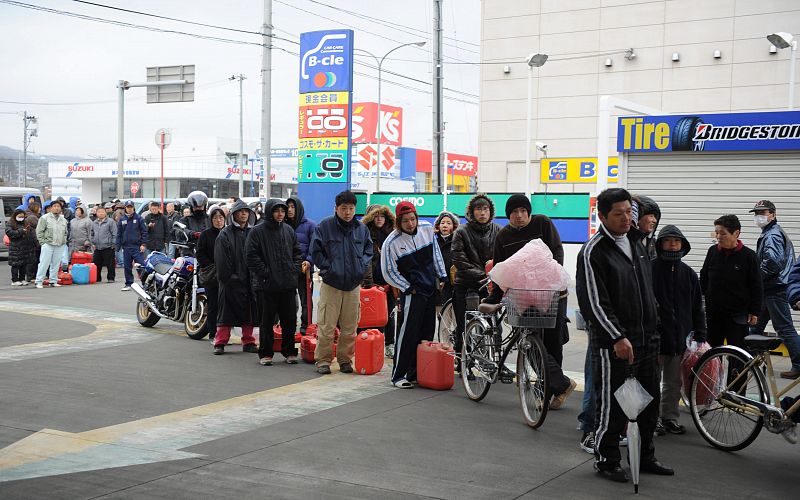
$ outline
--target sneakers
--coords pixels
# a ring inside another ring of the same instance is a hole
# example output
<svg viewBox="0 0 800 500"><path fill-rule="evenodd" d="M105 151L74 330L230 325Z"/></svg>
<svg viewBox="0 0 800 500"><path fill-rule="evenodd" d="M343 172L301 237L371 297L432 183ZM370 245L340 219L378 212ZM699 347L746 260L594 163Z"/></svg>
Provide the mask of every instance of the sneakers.
<svg viewBox="0 0 800 500"><path fill-rule="evenodd" d="M43 289L44 287L42 283L36 283L35 287L38 289Z"/></svg>
<svg viewBox="0 0 800 500"><path fill-rule="evenodd" d="M553 410L557 410L561 408L568 397L573 392L577 385L576 381L570 378L570 382L569 386L563 393L556 396L551 400L550 404L549 409Z"/></svg>
<svg viewBox="0 0 800 500"><path fill-rule="evenodd" d="M51 282L50 287L61 287L62 285L58 283L52 283Z"/></svg>
<svg viewBox="0 0 800 500"><path fill-rule="evenodd" d="M273 358L271 357L262 357L264 358L260 358L259 363L263 366L271 366L273 363Z"/></svg>
<svg viewBox="0 0 800 500"><path fill-rule="evenodd" d="M405 389L409 389L413 388L413 384L404 378L392 383L393 386L399 388Z"/></svg>
<svg viewBox="0 0 800 500"><path fill-rule="evenodd" d="M658 418L654 433L659 436L663 436L665 435L667 431L661 418Z"/></svg>
<svg viewBox="0 0 800 500"><path fill-rule="evenodd" d="M340 372L343 373L353 373L353 368L351 363L344 363L340 365Z"/></svg>
<svg viewBox="0 0 800 500"><path fill-rule="evenodd" d="M258 348L255 343L251 343L243 346L242 350L246 353L258 353Z"/></svg>
<svg viewBox="0 0 800 500"><path fill-rule="evenodd" d="M395 349L394 345L390 344L385 346L385 357L392 358L394 357Z"/></svg>
<svg viewBox="0 0 800 500"><path fill-rule="evenodd" d="M123 291L129 291L131 290L131 286L127 285L126 285L120 290Z"/></svg>
<svg viewBox="0 0 800 500"><path fill-rule="evenodd" d="M331 370L329 365L319 365L317 368L317 372L320 374L326 375L327 374L331 374Z"/></svg>
<svg viewBox="0 0 800 500"><path fill-rule="evenodd" d="M223 355L224 353L224 345L214 346L213 353L215 355Z"/></svg>
<svg viewBox="0 0 800 500"><path fill-rule="evenodd" d="M30 284L30 282L26 280L24 280L20 282L22 286L26 286Z"/></svg>
<svg viewBox="0 0 800 500"><path fill-rule="evenodd" d="M595 450L595 439L594 432L584 432L580 441L580 446L582 450L590 454L594 454Z"/></svg>
<svg viewBox="0 0 800 500"><path fill-rule="evenodd" d="M788 442L795 445L798 441L798 437L796 429L796 425L792 425L794 426L788 428L781 433L782 437Z"/></svg>
<svg viewBox="0 0 800 500"><path fill-rule="evenodd" d="M623 435L620 435L618 445L621 446L627 447L628 445L628 441L627 436Z"/></svg>
<svg viewBox="0 0 800 500"><path fill-rule="evenodd" d="M21 286L22 284L22 282L16 281L12 281L11 286Z"/></svg>
<svg viewBox="0 0 800 500"><path fill-rule="evenodd" d="M663 422L662 426L667 433L678 435L683 434L687 431L683 425L679 424L676 421L668 420Z"/></svg>
<svg viewBox="0 0 800 500"><path fill-rule="evenodd" d="M627 474L621 467L618 463L611 466L608 466L601 468L596 461L594 467L597 472L600 476L615 482L619 482L624 483L629 481L629 478Z"/></svg>
<svg viewBox="0 0 800 500"><path fill-rule="evenodd" d="M289 355L291 356L286 357L285 362L287 364L296 364L298 363L297 358L297 356L293 356Z"/></svg>

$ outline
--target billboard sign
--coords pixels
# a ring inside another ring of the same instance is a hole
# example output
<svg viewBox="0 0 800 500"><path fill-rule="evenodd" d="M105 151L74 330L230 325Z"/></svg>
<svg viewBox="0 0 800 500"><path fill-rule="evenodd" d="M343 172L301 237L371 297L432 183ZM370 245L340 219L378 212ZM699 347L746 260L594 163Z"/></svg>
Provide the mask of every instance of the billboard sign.
<svg viewBox="0 0 800 500"><path fill-rule="evenodd" d="M343 91L348 92L352 90L352 70L353 30L328 30L302 33L300 39L300 93L331 91Z"/></svg>
<svg viewBox="0 0 800 500"><path fill-rule="evenodd" d="M597 171L598 159L595 157L581 157L579 158L547 158L541 160L540 177L540 183L597 183ZM608 183L617 183L619 169L619 157L608 157Z"/></svg>
<svg viewBox="0 0 800 500"><path fill-rule="evenodd" d="M375 177L375 167L377 160L377 144L360 144L356 146L356 155L354 159L353 175L360 177ZM381 147L381 178L399 178L399 162L396 156L396 147L383 144Z"/></svg>
<svg viewBox="0 0 800 500"><path fill-rule="evenodd" d="M796 111L778 112L676 115L619 117L618 125L617 151L622 152L718 151L745 151L800 150L800 112Z"/></svg>
<svg viewBox="0 0 800 500"><path fill-rule="evenodd" d="M476 176L477 172L478 158L474 156L447 153L446 157L448 172L448 174L459 176L467 176L472 177Z"/></svg>
<svg viewBox="0 0 800 500"><path fill-rule="evenodd" d="M378 106L375 102L353 103L353 110L352 139L354 143L378 143L377 132ZM382 121L381 144L386 145L401 146L402 142L403 111L401 107L397 107L381 104Z"/></svg>

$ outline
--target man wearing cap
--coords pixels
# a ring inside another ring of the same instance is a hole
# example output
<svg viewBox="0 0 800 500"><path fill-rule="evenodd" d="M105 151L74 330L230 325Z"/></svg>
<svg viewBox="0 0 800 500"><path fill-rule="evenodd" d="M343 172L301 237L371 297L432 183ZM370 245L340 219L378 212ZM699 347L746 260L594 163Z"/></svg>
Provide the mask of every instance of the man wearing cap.
<svg viewBox="0 0 800 500"><path fill-rule="evenodd" d="M135 207L132 200L126 200L124 207L124 213L117 223L116 248L122 249L125 280L125 285L121 291L129 291L131 286L134 282L134 278L132 270L134 261L142 266L144 262L142 254L145 250L148 239L148 234L146 225L140 215L135 212Z"/></svg>
<svg viewBox="0 0 800 500"><path fill-rule="evenodd" d="M412 388L416 378L416 349L421 340L432 340L435 328L436 293L443 285L447 274L442 256L431 224L426 221L419 221L414 205L408 201L402 201L396 205L396 229L386 238L381 251L381 268L383 276L389 284L401 291L400 307L401 315L399 323L391 382L397 388Z"/></svg>
<svg viewBox="0 0 800 500"><path fill-rule="evenodd" d="M787 295L787 286L795 258L792 242L777 222L775 204L768 200L761 200L750 210L754 215L754 222L762 231L757 243L756 253L759 260L764 288L764 299L761 313L756 324L750 328L750 334L763 334L766 324L771 320L775 329L789 352L792 364L791 369L780 373L782 378L793 379L800 377L800 339L794 327Z"/></svg>
<svg viewBox="0 0 800 500"><path fill-rule="evenodd" d="M539 214L531 216L532 207L528 196L518 193L510 196L506 203L505 212L509 222L497 235L494 243L493 256L494 266L506 260L534 239L541 239L551 251L555 260L563 266L564 251L558 230L548 216ZM550 404L550 409L559 409L576 386L577 382L565 376L561 368L563 357L563 345L568 339L568 333L566 329L566 319L567 297L565 292L559 303L556 327L544 331L543 341L548 354L549 382L553 398ZM488 302L497 304L503 296L502 288L495 285L492 289L492 294Z"/></svg>
<svg viewBox="0 0 800 500"><path fill-rule="evenodd" d="M343 191L335 197L335 215L323 219L316 227L310 243L310 249L313 261L322 279L318 309L318 344L315 351L315 358L318 374L331 374L330 365L333 358L333 348L334 333L338 323L340 334L336 355L341 373L352 373L356 330L360 312L360 283L372 259L373 251L369 230L355 218L356 196L350 191Z"/></svg>
<svg viewBox="0 0 800 500"><path fill-rule="evenodd" d="M491 198L478 192L467 204L465 216L468 223L459 226L454 233L451 245L451 255L453 264L456 268L453 291L453 307L456 319L455 342L455 353L461 353L465 323L466 303L467 294L471 291L478 293L484 299L488 293L482 282L486 277L486 262L492 259L492 252L496 236L500 230L500 226L493 222L495 215L495 208ZM456 363L456 369L460 371L460 363Z"/></svg>
<svg viewBox="0 0 800 500"><path fill-rule="evenodd" d="M43 288L43 280L49 266L49 282L51 287L58 287L58 273L67 242L67 231L68 223L61 213L63 206L58 202L53 202L50 206L50 211L39 220L36 229L36 236L41 248L39 264L35 280L36 288Z"/></svg>

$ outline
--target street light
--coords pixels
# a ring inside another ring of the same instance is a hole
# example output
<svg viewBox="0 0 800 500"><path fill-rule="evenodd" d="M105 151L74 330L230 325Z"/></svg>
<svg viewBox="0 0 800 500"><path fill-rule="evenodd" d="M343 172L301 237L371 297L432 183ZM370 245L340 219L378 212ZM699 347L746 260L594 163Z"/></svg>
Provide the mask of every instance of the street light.
<svg viewBox="0 0 800 500"><path fill-rule="evenodd" d="M529 69L528 74L527 105L526 147L526 190L528 198L532 195L531 184L531 150L532 94L532 75L534 67L540 67L544 65L548 58L548 54L542 54L539 53L530 55L525 59Z"/></svg>
<svg viewBox="0 0 800 500"><path fill-rule="evenodd" d="M773 45L779 49L791 48L790 57L790 62L788 110L794 110L795 74L795 65L797 48L798 44L793 35L785 32L777 32L767 35L766 37Z"/></svg>
<svg viewBox="0 0 800 500"><path fill-rule="evenodd" d="M377 137L378 141L377 148L376 171L377 176L376 183L376 192L380 192L380 184L381 174L380 170L381 156L382 132L381 94L382 72L382 65L387 56L399 49L408 46L413 46L423 47L427 41L419 41L402 44L393 48L384 54L380 59L372 53L363 49L355 49L356 51L365 53L376 60L378 72L378 104L377 111L378 115L377 124Z"/></svg>

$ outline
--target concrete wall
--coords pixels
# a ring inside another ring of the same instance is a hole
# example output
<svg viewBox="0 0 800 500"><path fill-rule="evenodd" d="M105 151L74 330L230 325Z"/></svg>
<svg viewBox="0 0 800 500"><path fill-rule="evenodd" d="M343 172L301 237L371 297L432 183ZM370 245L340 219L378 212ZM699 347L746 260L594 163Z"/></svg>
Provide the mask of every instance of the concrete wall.
<svg viewBox="0 0 800 500"><path fill-rule="evenodd" d="M766 34L780 30L800 35L800 1L794 0L569 0L483 0L482 5L481 40L481 81L479 186L482 191L519 191L524 182L527 82L526 55L539 52L551 56L543 67L533 70L533 141L548 142L550 157L596 156L598 96L614 95L659 109L667 113L784 110L788 102L788 71L790 51L785 49L770 55ZM548 185L550 191L587 191L587 185ZM538 182L538 152L532 147L534 189L544 190ZM623 51L633 47L637 58L626 61ZM616 129L612 126L611 153L616 154ZM672 52L680 53L680 61L672 62ZM712 57L715 50L722 51L719 60ZM607 57L612 60L611 68L603 65ZM510 66L510 73L504 73L504 65Z"/></svg>

